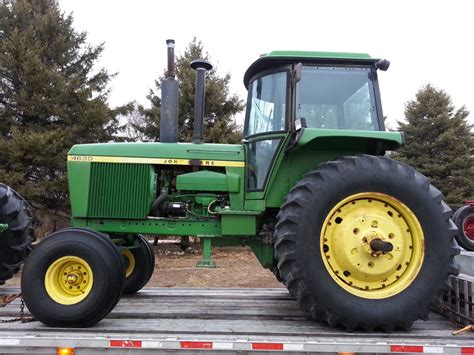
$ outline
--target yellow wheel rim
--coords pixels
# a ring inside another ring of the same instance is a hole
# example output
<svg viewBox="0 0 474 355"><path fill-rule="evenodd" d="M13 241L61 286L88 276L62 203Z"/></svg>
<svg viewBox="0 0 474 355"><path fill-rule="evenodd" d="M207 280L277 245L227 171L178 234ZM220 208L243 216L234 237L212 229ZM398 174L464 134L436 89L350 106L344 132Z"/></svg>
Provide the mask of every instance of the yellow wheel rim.
<svg viewBox="0 0 474 355"><path fill-rule="evenodd" d="M418 275L424 259L424 236L420 223L412 211L400 201L388 195L372 192L366 192L350 196L339 202L330 212L324 222L321 232L320 250L325 267L336 283L349 292L359 297L371 299L383 299L399 293L408 287ZM392 250L388 252L376 246L381 244Z"/></svg>
<svg viewBox="0 0 474 355"><path fill-rule="evenodd" d="M75 256L64 256L54 261L48 268L46 272L44 281L47 294L56 302L63 305L71 305L79 303L87 297L91 290L93 285L93 274L90 265L82 258Z"/></svg>
<svg viewBox="0 0 474 355"><path fill-rule="evenodd" d="M126 277L128 277L133 273L135 266L135 258L133 254L130 250L131 249L123 249L122 251L122 255L124 259L126 267Z"/></svg>

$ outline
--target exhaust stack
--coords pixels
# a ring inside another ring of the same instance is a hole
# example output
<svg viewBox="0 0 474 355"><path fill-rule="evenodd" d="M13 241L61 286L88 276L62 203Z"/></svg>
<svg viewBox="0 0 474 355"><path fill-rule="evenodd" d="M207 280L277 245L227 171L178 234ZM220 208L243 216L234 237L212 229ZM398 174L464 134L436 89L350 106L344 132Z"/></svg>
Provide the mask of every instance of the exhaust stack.
<svg viewBox="0 0 474 355"><path fill-rule="evenodd" d="M212 69L212 65L207 61L203 59L198 59L191 62L190 67L196 70L196 78L195 85L196 89L195 96L194 117L193 134L193 143L203 143L203 121L204 115L205 93L205 77L206 71Z"/></svg>
<svg viewBox="0 0 474 355"><path fill-rule="evenodd" d="M174 49L175 43L173 39L167 40L168 66L165 76L161 82L161 99L160 122L160 142L165 143L176 143L178 140L178 101L179 83L175 76L176 75Z"/></svg>

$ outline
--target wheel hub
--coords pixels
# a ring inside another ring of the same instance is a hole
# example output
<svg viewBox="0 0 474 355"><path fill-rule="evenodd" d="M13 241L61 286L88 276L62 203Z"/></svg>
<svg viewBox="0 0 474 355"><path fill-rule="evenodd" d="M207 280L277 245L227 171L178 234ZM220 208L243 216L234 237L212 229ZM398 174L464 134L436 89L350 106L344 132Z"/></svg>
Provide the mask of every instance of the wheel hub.
<svg viewBox="0 0 474 355"><path fill-rule="evenodd" d="M351 196L337 204L327 217L322 229L322 256L326 267L338 284L355 294L370 298L383 298L391 295L403 288L407 287L418 271L421 264L411 262L423 256L422 246L423 238L421 227L412 212L399 201L387 195L375 193L364 193ZM402 278L407 282L399 282ZM416 230L415 236L412 230Z"/></svg>
<svg viewBox="0 0 474 355"><path fill-rule="evenodd" d="M61 304L68 305L79 303L89 294L92 288L93 280L92 270L89 265L84 259L74 256L64 256L54 261L47 270L45 276L45 287L48 294L53 300Z"/></svg>
<svg viewBox="0 0 474 355"><path fill-rule="evenodd" d="M78 278L76 274L68 274L67 279L67 283L71 285L74 285L76 282Z"/></svg>
<svg viewBox="0 0 474 355"><path fill-rule="evenodd" d="M393 244L387 241L386 242L387 237L382 234L380 230L369 230L365 236L363 236L361 241L364 247L365 251L369 254L374 257L378 257L392 250L384 251L382 247L388 244L392 247L390 248L393 249Z"/></svg>
<svg viewBox="0 0 474 355"><path fill-rule="evenodd" d="M393 249L393 244L389 242L387 242L380 238L376 238L371 241L370 246L372 250L373 251L372 256L376 255L385 254L391 252Z"/></svg>

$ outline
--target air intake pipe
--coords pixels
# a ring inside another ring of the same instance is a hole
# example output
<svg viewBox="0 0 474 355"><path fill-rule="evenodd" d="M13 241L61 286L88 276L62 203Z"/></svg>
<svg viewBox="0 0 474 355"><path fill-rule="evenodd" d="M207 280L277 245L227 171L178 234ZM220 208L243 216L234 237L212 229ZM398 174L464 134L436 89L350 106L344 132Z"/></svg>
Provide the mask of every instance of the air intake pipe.
<svg viewBox="0 0 474 355"><path fill-rule="evenodd" d="M161 96L160 119L160 142L165 143L176 143L178 140L178 117L179 113L178 108L178 104L179 82L176 78L175 61L174 48L175 44L174 40L170 39L166 41L168 49L167 51L168 55L168 68L161 82Z"/></svg>
<svg viewBox="0 0 474 355"><path fill-rule="evenodd" d="M205 93L205 77L206 71L212 69L212 65L207 61L203 59L198 59L191 62L191 68L196 69L196 79L195 84L196 88L195 97L194 116L193 135L193 143L203 143L203 121L204 115Z"/></svg>

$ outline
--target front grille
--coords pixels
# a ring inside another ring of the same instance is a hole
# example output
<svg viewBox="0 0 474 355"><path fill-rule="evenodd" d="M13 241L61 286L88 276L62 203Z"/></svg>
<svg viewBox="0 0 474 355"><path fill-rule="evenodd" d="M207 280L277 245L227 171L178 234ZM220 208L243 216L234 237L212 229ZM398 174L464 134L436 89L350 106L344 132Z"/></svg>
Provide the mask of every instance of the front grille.
<svg viewBox="0 0 474 355"><path fill-rule="evenodd" d="M89 201L88 206L88 216L102 218L128 218L139 219L146 218L153 201L156 181L156 176L153 170L152 166L146 164L114 163L92 163L91 172Z"/></svg>

